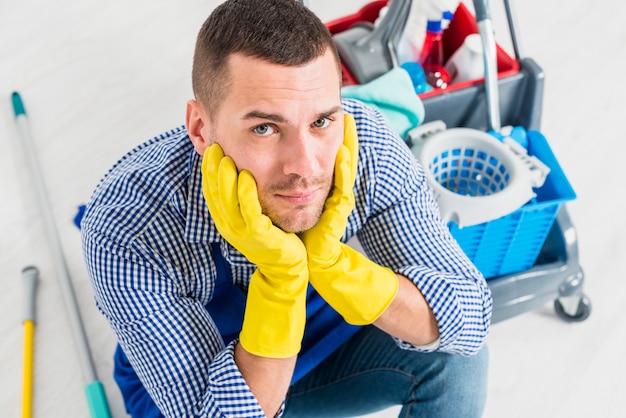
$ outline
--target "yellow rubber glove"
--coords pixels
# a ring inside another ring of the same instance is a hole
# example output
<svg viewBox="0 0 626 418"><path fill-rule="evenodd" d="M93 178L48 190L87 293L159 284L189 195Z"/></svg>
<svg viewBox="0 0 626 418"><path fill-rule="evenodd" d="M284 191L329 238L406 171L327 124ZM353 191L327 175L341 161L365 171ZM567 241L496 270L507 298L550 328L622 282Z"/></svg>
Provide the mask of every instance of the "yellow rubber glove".
<svg viewBox="0 0 626 418"><path fill-rule="evenodd" d="M270 219L262 213L255 181L250 172L243 170L239 174L231 157L225 157L220 146L214 143L205 152L202 165L202 184L205 200L219 233L257 267L250 281L242 329L240 335L240 342L247 351L258 356L274 358L287 358L299 353L306 320L306 291L308 283L307 256L305 247L297 235L285 232L273 225Z"/></svg>
<svg viewBox="0 0 626 418"><path fill-rule="evenodd" d="M373 262L363 255L340 241L347 225L347 219L354 207L354 199L353 188L357 172L358 154L358 141L354 119L348 114L344 115L344 142L337 154L335 165L335 175L332 193L326 201L324 210L318 223L311 229L300 234L308 252L309 280L321 296L350 324L363 325L372 323L385 311L397 293L398 280L394 272Z"/></svg>

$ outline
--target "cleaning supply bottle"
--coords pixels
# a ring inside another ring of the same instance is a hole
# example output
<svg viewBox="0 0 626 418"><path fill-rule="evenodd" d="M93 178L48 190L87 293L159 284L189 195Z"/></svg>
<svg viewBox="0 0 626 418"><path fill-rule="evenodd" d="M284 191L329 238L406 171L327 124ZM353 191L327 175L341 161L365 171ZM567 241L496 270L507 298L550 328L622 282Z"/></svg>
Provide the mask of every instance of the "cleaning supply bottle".
<svg viewBox="0 0 626 418"><path fill-rule="evenodd" d="M425 37L427 20L427 13L425 9L426 1L413 1L402 33L399 40L397 50L398 60L400 64L411 63L418 63Z"/></svg>
<svg viewBox="0 0 626 418"><path fill-rule="evenodd" d="M427 29L423 47L421 51L419 62L422 66L426 75L426 79L429 85L436 89L446 89L450 81L450 76L444 66L443 41L443 16L438 20L429 20L427 23Z"/></svg>
<svg viewBox="0 0 626 418"><path fill-rule="evenodd" d="M398 59L400 64L408 62L419 62L423 47L426 40L427 24L428 20L441 20L442 13L451 15L447 10L456 10L460 1L458 0L416 0L411 2L411 6L402 32L398 43L397 50ZM445 25L445 17L443 22Z"/></svg>
<svg viewBox="0 0 626 418"><path fill-rule="evenodd" d="M463 44L453 53L445 64L445 68L448 72L451 78L451 83L457 83L465 81L479 79L484 77L484 67L482 41L479 34L475 33L468 35L464 40Z"/></svg>
<svg viewBox="0 0 626 418"><path fill-rule="evenodd" d="M402 64L401 63L401 67L408 73L410 78L416 94L421 94L433 90L433 89L427 82L425 73L421 65L417 62L410 61Z"/></svg>

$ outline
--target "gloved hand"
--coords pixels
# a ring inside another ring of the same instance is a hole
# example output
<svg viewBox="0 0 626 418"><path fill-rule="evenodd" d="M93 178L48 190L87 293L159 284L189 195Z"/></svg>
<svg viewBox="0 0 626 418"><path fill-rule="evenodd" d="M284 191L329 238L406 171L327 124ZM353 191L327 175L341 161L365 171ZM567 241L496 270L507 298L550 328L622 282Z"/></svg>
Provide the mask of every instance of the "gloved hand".
<svg viewBox="0 0 626 418"><path fill-rule="evenodd" d="M306 249L297 235L285 232L273 225L270 219L262 213L255 181L250 172L243 170L239 173L232 159L224 155L220 146L214 143L205 152L202 164L202 187L206 202L219 233L257 267L250 281L243 323L239 342L249 352L262 357L283 358L293 356L299 352L306 322L306 293L308 282L307 259Z"/></svg>
<svg viewBox="0 0 626 418"><path fill-rule="evenodd" d="M357 325L369 324L375 321L387 308L397 293L398 280L394 272L373 262L357 251L344 244L340 240L345 231L348 217L354 207L354 199L353 188L356 177L358 158L358 142L355 123L351 115L344 114L344 143L340 148L336 158L334 183L331 195L326 201L324 210L318 223L311 229L302 233L301 237L308 254L309 280L320 295L349 323Z"/></svg>

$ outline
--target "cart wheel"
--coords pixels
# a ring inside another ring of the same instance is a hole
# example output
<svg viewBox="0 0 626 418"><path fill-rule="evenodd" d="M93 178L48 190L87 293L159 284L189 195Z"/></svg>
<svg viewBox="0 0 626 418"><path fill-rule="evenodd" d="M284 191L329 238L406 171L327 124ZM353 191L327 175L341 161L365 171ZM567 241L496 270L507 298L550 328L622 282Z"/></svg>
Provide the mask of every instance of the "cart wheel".
<svg viewBox="0 0 626 418"><path fill-rule="evenodd" d="M557 314L561 319L567 322L581 322L587 319L591 312L591 301L584 295L580 295L577 306L570 310L565 309L561 299L556 299L554 303L554 307Z"/></svg>

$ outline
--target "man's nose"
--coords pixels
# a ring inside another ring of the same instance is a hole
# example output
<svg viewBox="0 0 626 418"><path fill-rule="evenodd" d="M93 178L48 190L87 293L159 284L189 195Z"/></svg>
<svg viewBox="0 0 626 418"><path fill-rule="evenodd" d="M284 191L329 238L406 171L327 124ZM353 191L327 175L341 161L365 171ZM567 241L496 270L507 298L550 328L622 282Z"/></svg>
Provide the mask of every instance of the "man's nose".
<svg viewBox="0 0 626 418"><path fill-rule="evenodd" d="M320 140L315 138L309 133L305 131L298 131L291 135L285 143L284 150L281 149L284 175L290 175L295 174L305 178L313 176L318 173L320 168L319 159L320 146L321 146Z"/></svg>

